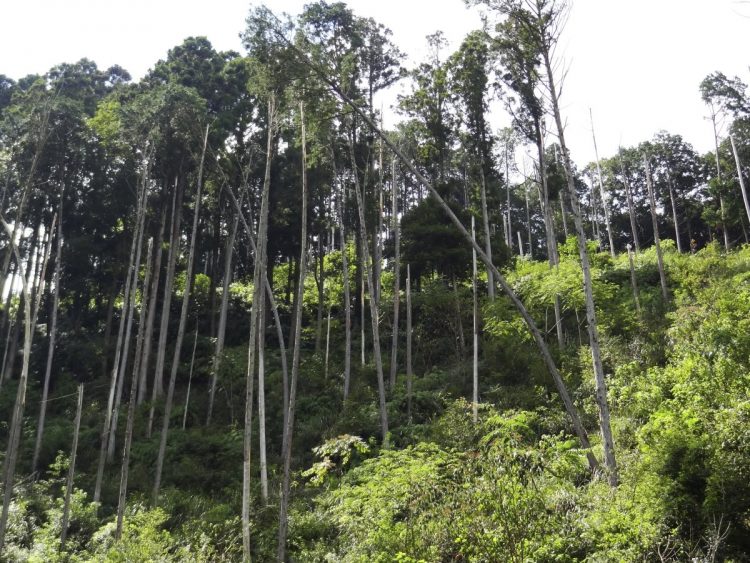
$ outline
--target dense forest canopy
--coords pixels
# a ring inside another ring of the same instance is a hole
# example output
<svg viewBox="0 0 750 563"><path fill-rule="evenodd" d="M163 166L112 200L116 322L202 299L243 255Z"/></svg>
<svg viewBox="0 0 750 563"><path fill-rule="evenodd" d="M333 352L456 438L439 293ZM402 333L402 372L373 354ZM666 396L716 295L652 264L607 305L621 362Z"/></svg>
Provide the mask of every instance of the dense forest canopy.
<svg viewBox="0 0 750 563"><path fill-rule="evenodd" d="M344 2L313 2L297 15L279 17L266 7L251 7L242 36L244 53L217 51L205 37L188 37L138 81L120 66L103 69L87 58L15 80L0 74L0 439L3 463L0 561L743 561L750 557L750 201L750 99L744 79L713 71L689 95L703 100L714 129L714 151L702 155L677 132L659 131L651 138L576 167L566 133L564 63L557 55L570 5L564 0L466 0L467 8L484 10L485 23L450 51L441 32L426 37L427 57L412 68L385 25L354 13ZM375 97L397 84L405 85L395 108L400 120L387 130ZM496 107L507 113L505 127L497 129Z"/></svg>

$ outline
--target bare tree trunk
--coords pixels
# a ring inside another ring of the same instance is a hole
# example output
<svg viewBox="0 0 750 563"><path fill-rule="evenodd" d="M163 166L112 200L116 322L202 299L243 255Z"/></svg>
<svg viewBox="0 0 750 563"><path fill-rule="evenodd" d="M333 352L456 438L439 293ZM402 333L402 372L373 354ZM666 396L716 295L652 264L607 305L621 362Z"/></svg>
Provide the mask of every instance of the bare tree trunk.
<svg viewBox="0 0 750 563"><path fill-rule="evenodd" d="M569 234L565 208L563 192L560 192L559 198L561 210L561 215L563 227L563 231L566 241L569 235Z"/></svg>
<svg viewBox="0 0 750 563"><path fill-rule="evenodd" d="M635 270L634 266L633 255L632 250L629 244L627 248L628 252L629 263L631 278L631 282L633 290L635 304L638 315L641 316L641 308L639 296L639 292Z"/></svg>
<svg viewBox="0 0 750 563"><path fill-rule="evenodd" d="M595 153L598 181L600 190L602 206L604 212L605 222L610 248L610 253L613 258L615 257L615 251L613 235L610 220L609 206L607 201L605 189L603 184L603 180L595 134L593 119L593 114L590 107L590 115L592 135Z"/></svg>
<svg viewBox="0 0 750 563"><path fill-rule="evenodd" d="M529 259L533 258L533 254L532 237L530 212L529 197L529 193L528 186L525 186L526 217L528 242L529 248L528 253ZM521 255L523 256L523 251L521 251Z"/></svg>
<svg viewBox="0 0 750 563"><path fill-rule="evenodd" d="M291 471L291 455L294 426L297 386L299 373L301 346L302 307L307 256L307 217L308 213L306 133L303 102L300 102L300 112L302 155L302 200L301 241L299 269L299 277L297 285L296 310L294 317L294 343L290 387L289 402L285 407L287 411L282 454L283 471L279 517L279 525L277 549L277 560L281 562L286 561L286 554L288 526L288 506L290 495Z"/></svg>
<svg viewBox="0 0 750 563"><path fill-rule="evenodd" d="M351 371L352 333L350 282L346 241L343 216L343 205L342 210L340 224L343 279L344 307L345 317L345 347L344 370L343 398L345 403L347 401L350 387Z"/></svg>
<svg viewBox="0 0 750 563"><path fill-rule="evenodd" d="M331 314L331 305L329 304L328 308L325 347L324 372L324 378L327 380L329 372L329 365L330 343Z"/></svg>
<svg viewBox="0 0 750 563"><path fill-rule="evenodd" d="M370 310L373 339L373 350L376 367L378 385L379 405L381 428L381 435L384 449L388 447L389 441L384 378L380 344L377 302L372 293L374 289L373 277L369 262L369 254L363 245L363 255L362 259L364 275L370 297ZM354 150L353 138L349 138L349 149L354 175L354 186L357 203L359 219L360 235L363 241L367 240L363 195L361 188Z"/></svg>
<svg viewBox="0 0 750 563"><path fill-rule="evenodd" d="M229 295L229 288L232 277L232 260L233 250L239 222L239 210L235 214L231 230L225 248L224 275L222 289L222 294L218 332L211 373L211 378L209 394L209 403L206 424L207 426L211 424L214 403L219 371L221 365L226 331L226 324L228 311Z"/></svg>
<svg viewBox="0 0 750 563"><path fill-rule="evenodd" d="M209 126L206 126L198 173L192 230L188 257L182 306L171 369L169 384L164 409L162 429L157 459L153 493L153 501L155 506L158 502L163 466L169 429L171 412L177 375L179 368L181 351L187 322L193 279L193 267L201 206L203 182L203 169L209 131Z"/></svg>
<svg viewBox="0 0 750 563"><path fill-rule="evenodd" d="M400 277L400 229L398 215L398 191L396 179L395 159L392 163L392 188L391 192L392 206L392 228L394 244L394 278L393 301L393 316L392 331L391 352L389 385L391 389L395 388L398 366L398 345L399 323Z"/></svg>
<svg viewBox="0 0 750 563"><path fill-rule="evenodd" d="M160 323L159 339L157 345L157 353L152 390L152 397L147 428L147 437L151 438L157 399L164 394L163 383L163 377L166 354L166 348L168 333L176 262L179 251L184 187L176 178L173 197L173 210L171 224L172 228L170 237Z"/></svg>
<svg viewBox="0 0 750 563"><path fill-rule="evenodd" d="M675 232L675 239L677 247L678 252L681 253L683 252L679 231L679 224L677 212L676 207L676 203L672 181L670 176L669 181L669 192L672 211L673 216L673 220Z"/></svg>
<svg viewBox="0 0 750 563"><path fill-rule="evenodd" d="M410 265L407 263L406 296L406 361L407 383L407 418L410 425L412 421L412 389L413 385L412 352L412 314L411 291L411 286Z"/></svg>
<svg viewBox="0 0 750 563"><path fill-rule="evenodd" d="M189 407L192 380L194 369L196 351L197 347L198 335L199 335L197 323L196 324L194 342L191 358L188 381L188 385L186 393L185 404L183 413L182 428L183 432L186 428L186 424Z"/></svg>
<svg viewBox="0 0 750 563"><path fill-rule="evenodd" d="M126 426L121 464L121 472L115 535L116 540L121 539L124 513L126 501L128 481L129 463L137 398L137 391L139 383L138 375L141 369L140 351L145 330L144 323L144 314L148 297L149 285L151 273L151 262L153 250L153 237L148 240L147 261L147 268L143 286L144 290L140 319L139 342L136 354L131 382L126 422Z"/></svg>
<svg viewBox="0 0 750 563"><path fill-rule="evenodd" d="M638 234L634 205L631 188L627 178L622 157L621 149L617 151L620 164L621 173L623 177L623 181L625 188L630 221L631 229L631 234L636 253L640 253L640 244Z"/></svg>
<svg viewBox="0 0 750 563"><path fill-rule="evenodd" d="M719 185L719 190L721 190L722 179L720 162L719 157L719 147L718 134L716 120L716 113L711 106L711 118L714 132L715 150L715 156L717 171L717 177ZM719 194L720 210L721 215L722 227L725 249L728 252L730 248L730 244L728 230L726 224L725 206L723 196L720 192Z"/></svg>
<svg viewBox="0 0 750 563"><path fill-rule="evenodd" d="M148 311L143 336L143 344L139 367L137 397L137 405L141 405L144 401L146 397L147 387L147 376L153 338L154 324L158 300L158 290L161 271L162 251L167 209L164 205L162 212L158 237L155 245L156 251L156 255L153 267L153 278L149 293ZM174 227L170 224L170 233Z"/></svg>
<svg viewBox="0 0 750 563"><path fill-rule="evenodd" d="M366 362L365 345L366 347L365 318L365 282L363 268L359 268L360 270L360 327L361 361L361 366L365 366ZM365 257L367 253L366 245L360 243L361 259L360 267L364 264Z"/></svg>
<svg viewBox="0 0 750 563"><path fill-rule="evenodd" d="M258 360L258 416L259 438L259 454L261 497L263 504L267 507L269 498L268 487L266 433L265 388L265 296L261 290L257 304L258 308L258 336L257 340Z"/></svg>
<svg viewBox="0 0 750 563"><path fill-rule="evenodd" d="M480 163L481 191L481 197L482 215L485 238L485 251L488 256L492 257L491 235L490 230L487 205L486 188L486 180L484 172L484 163ZM488 296L491 302L495 300L495 285L492 272L488 269L487 273L488 277Z"/></svg>
<svg viewBox="0 0 750 563"><path fill-rule="evenodd" d="M275 97L271 94L268 101L268 120L266 154L266 159L259 217L253 281L254 292L250 323L250 340L248 352L248 368L246 380L246 395L243 444L243 485L242 508L243 560L250 562L250 502L252 431L252 405L256 347L259 334L260 304L263 293L263 280L267 280L265 257L266 259L269 198L276 120Z"/></svg>
<svg viewBox="0 0 750 563"><path fill-rule="evenodd" d="M129 300L124 306L123 311L127 310L127 316L125 336L122 346L121 364L117 378L117 389L110 427L107 451L107 461L111 463L114 459L116 435L120 408L130 349L130 342L132 331L142 252L142 244L145 228L148 195L146 193L138 227L136 258ZM144 170L144 184L146 180L146 174ZM147 191L145 184L142 190ZM135 370L132 377L136 377ZM146 303L141 303L143 308Z"/></svg>
<svg viewBox="0 0 750 563"><path fill-rule="evenodd" d="M317 238L316 260L314 268L317 291L317 318L315 336L315 354L320 353L322 340L323 322L323 313L325 306L324 249L322 241L322 234L319 234Z"/></svg>
<svg viewBox="0 0 750 563"><path fill-rule="evenodd" d="M661 290L664 300L668 301L668 292L666 279L658 229L658 225L656 211L656 205L651 176L650 165L647 157L644 157L644 164L646 175L647 186L649 195L651 216L654 235L654 242L656 250L657 260L660 277Z"/></svg>
<svg viewBox="0 0 750 563"><path fill-rule="evenodd" d="M62 232L63 193L61 189L58 215L57 240L54 277L53 278L54 289L53 304L50 322L49 341L48 350L39 416L37 426L37 431L32 463L32 472L36 474L43 437L52 366L56 339L59 301L62 243L63 243Z"/></svg>
<svg viewBox="0 0 750 563"><path fill-rule="evenodd" d="M750 222L750 204L745 184L740 160L733 135L729 136L736 165L739 182L744 204L748 219Z"/></svg>
<svg viewBox="0 0 750 563"><path fill-rule="evenodd" d="M479 395L478 388L479 384L478 369L478 334L479 336L477 281L477 261L476 250L472 248L472 284L473 306L473 345L472 380L473 384L472 401L472 417L475 424L478 422L478 411ZM475 237L475 223L473 215L471 221L471 232L473 241L476 242Z"/></svg>
<svg viewBox="0 0 750 563"><path fill-rule="evenodd" d="M610 415L606 384L599 343L598 326L593 295L593 286L586 240L569 152L565 140L564 129L554 77L554 72L549 49L545 48L542 53L546 75L548 90L557 130L567 182L568 190L577 234L583 277L588 329L595 379L596 397L599 414L599 422L604 448L604 459L610 485L615 487L619 482L614 443L610 421Z"/></svg>
<svg viewBox="0 0 750 563"><path fill-rule="evenodd" d="M84 387L84 383L78 383L78 389L76 415L74 420L73 441L68 471L61 524L61 550L64 550L67 536L70 510L70 501L73 488L80 427L83 403Z"/></svg>
<svg viewBox="0 0 750 563"><path fill-rule="evenodd" d="M145 178L140 187L138 198L136 218L136 227L131 244L129 263L124 290L122 312L119 325L118 334L106 408L104 422L100 438L100 451L94 493L94 502L99 502L104 471L107 456L109 433L111 427L118 376L120 372L120 359L122 352L122 343L125 331L131 294L134 290L132 286L133 280L137 280L136 255L139 250L139 234L142 217L145 213L146 191L146 183Z"/></svg>

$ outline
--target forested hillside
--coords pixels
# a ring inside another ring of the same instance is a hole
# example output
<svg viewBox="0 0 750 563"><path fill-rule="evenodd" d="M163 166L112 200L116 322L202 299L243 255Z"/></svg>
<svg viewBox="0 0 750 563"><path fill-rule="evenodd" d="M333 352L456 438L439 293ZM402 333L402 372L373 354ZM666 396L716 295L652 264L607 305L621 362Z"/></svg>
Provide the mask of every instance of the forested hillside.
<svg viewBox="0 0 750 563"><path fill-rule="evenodd" d="M750 101L744 81L716 71L686 94L703 99L715 131L715 151L701 155L677 133L665 132L579 167L566 141L562 61L556 56L568 8L565 0L466 0L469 9L485 9L488 21L451 53L441 33L428 36L428 58L410 69L387 28L339 3L311 2L301 14L281 20L266 8L251 8L243 35L245 53L217 52L205 37L188 37L138 81L119 65L103 70L87 58L17 80L0 74L0 443L3 459L0 561L50 561L750 561L750 216ZM399 82L408 85L396 104L397 125L386 131L374 97ZM504 107L504 129L489 108Z"/></svg>

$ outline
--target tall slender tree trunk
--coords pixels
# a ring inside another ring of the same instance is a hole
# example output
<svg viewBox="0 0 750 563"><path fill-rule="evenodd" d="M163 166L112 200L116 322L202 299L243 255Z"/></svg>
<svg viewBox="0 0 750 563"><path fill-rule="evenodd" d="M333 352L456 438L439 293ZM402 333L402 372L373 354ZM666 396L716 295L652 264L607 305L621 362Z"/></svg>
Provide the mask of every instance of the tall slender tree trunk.
<svg viewBox="0 0 750 563"><path fill-rule="evenodd" d="M472 248L472 285L473 307L473 343L472 382L472 417L475 425L478 421L479 386L478 367L479 330L478 313L477 268L477 261L476 250ZM475 236L475 223L473 215L471 222L472 232L472 238L476 243Z"/></svg>
<svg viewBox="0 0 750 563"><path fill-rule="evenodd" d="M411 287L410 264L407 264L406 295L406 362L407 384L407 415L408 423L411 424L412 420L412 394L413 382L412 353L412 314Z"/></svg>
<svg viewBox="0 0 750 563"><path fill-rule="evenodd" d="M366 245L360 244L360 268L358 268L360 276L360 340L361 362L361 366L365 367L366 361L366 354L365 350L366 344L365 319L365 294L364 263L365 257L367 253Z"/></svg>
<svg viewBox="0 0 750 563"><path fill-rule="evenodd" d="M376 367L378 387L381 434L384 449L388 447L389 441L384 378L380 345L378 315L377 303L373 296L374 285L372 272L369 261L369 254L364 245L362 261L364 275L370 297L370 311L373 340L373 351ZM367 241L367 236L364 207L363 192L361 188L354 150L353 138L349 138L349 149L354 175L354 186L358 209L360 236L363 241Z"/></svg>
<svg viewBox="0 0 750 563"><path fill-rule="evenodd" d="M63 241L62 233L63 192L61 189L58 214L57 241L53 282L54 286L53 303L50 323L48 352L38 420L36 438L32 463L32 472L36 474L43 437L51 376L52 362L54 354L57 330L57 322L59 302L61 263L62 245Z"/></svg>
<svg viewBox="0 0 750 563"><path fill-rule="evenodd" d="M322 234L318 234L317 241L316 257L314 269L316 272L315 278L317 291L317 313L315 337L315 353L318 354L321 350L322 337L325 302L324 246L322 240Z"/></svg>
<svg viewBox="0 0 750 563"><path fill-rule="evenodd" d="M258 360L258 414L259 462L261 493L261 498L264 505L267 506L269 497L268 488L267 454L266 437L266 418L265 395L265 296L261 290L257 304L258 308L258 336L257 340Z"/></svg>
<svg viewBox="0 0 750 563"><path fill-rule="evenodd" d="M591 108L589 108L590 112L591 128L596 160L597 175L601 198L602 206L604 213L605 222L610 248L610 253L613 258L615 257L615 249L610 217L609 207L603 182L603 178L600 164L593 120L593 114Z"/></svg>
<svg viewBox="0 0 750 563"><path fill-rule="evenodd" d="M630 244L627 248L628 251L629 265L631 277L631 281L636 309L636 310L640 318L641 315L641 306L640 302L638 285L634 265L633 254Z"/></svg>
<svg viewBox="0 0 750 563"><path fill-rule="evenodd" d="M566 144L563 124L549 49L545 48L542 53L546 74L548 90L557 130L567 182L568 191L577 232L579 251L582 266L588 330L595 378L596 397L599 414L599 424L603 442L605 466L607 470L609 483L614 487L619 483L618 471L616 462L614 441L611 429L609 405L604 371L601 358L597 320L593 294L593 286L586 240L569 152Z"/></svg>
<svg viewBox="0 0 750 563"><path fill-rule="evenodd" d="M268 104L268 117L266 159L257 234L253 282L253 303L250 322L250 340L248 352L248 370L246 380L246 395L244 425L243 452L243 484L242 507L243 556L245 562L250 562L250 503L252 432L252 411L255 358L259 329L260 309L259 305L263 292L263 279L267 280L265 259L267 248L267 238L269 199L275 132L276 111L274 94L270 93Z"/></svg>
<svg viewBox="0 0 750 563"><path fill-rule="evenodd" d="M126 426L121 464L120 484L118 498L118 505L116 521L116 531L115 536L118 541L121 537L124 513L126 501L128 482L129 463L137 398L137 391L139 383L138 375L141 370L142 359L139 359L141 347L137 345L136 360L134 364L128 403ZM153 237L148 240L147 261L147 268L143 286L144 290L140 322L139 339L141 345L145 331L143 319L150 287L151 267L151 262L153 250Z"/></svg>
<svg viewBox="0 0 750 563"><path fill-rule="evenodd" d="M649 197L655 248L656 250L657 260L660 278L660 282L663 299L666 301L668 300L668 291L662 253L661 249L656 210L656 205L651 175L650 165L647 157L644 157L644 166L646 174L646 180Z"/></svg>
<svg viewBox="0 0 750 563"><path fill-rule="evenodd" d="M741 163L735 142L734 136L730 135L729 137L736 165L737 173L744 204L748 219L750 222L750 203L748 199L748 194L745 185Z"/></svg>
<svg viewBox="0 0 750 563"><path fill-rule="evenodd" d="M153 492L153 504L157 504L159 496L163 466L170 423L170 419L177 374L179 369L181 350L185 333L190 302L190 294L192 290L195 251L201 206L203 182L203 170L209 132L209 126L207 126L203 140L203 146L199 165L194 210L192 230L188 256L182 306L171 369L169 384L164 409L162 430L157 458Z"/></svg>
<svg viewBox="0 0 750 563"><path fill-rule="evenodd" d="M640 253L640 244L638 234L634 204L630 183L628 182L623 162L621 149L618 149L618 156L625 189L631 229L631 234L636 253Z"/></svg>
<svg viewBox="0 0 750 563"><path fill-rule="evenodd" d="M64 550L67 537L70 509L70 502L73 489L77 453L81 418L83 405L84 387L84 383L79 383L78 386L76 414L74 419L73 440L68 471L61 524L61 550Z"/></svg>
<svg viewBox="0 0 750 563"><path fill-rule="evenodd" d="M484 170L484 164L483 161L480 165L480 169L481 187L480 185L483 226L485 238L485 251L488 256L492 257L491 233L490 232L489 218L487 206L486 181ZM491 302L495 300L495 287L494 278L492 273L488 268L487 272L488 278L488 296Z"/></svg>
<svg viewBox="0 0 750 563"><path fill-rule="evenodd" d="M349 271L346 240L343 215L343 205L342 210L340 224L340 232L342 259L345 324L344 376L343 391L343 399L345 403L348 400L351 376L352 331L352 320Z"/></svg>
<svg viewBox="0 0 750 563"><path fill-rule="evenodd" d="M680 238L679 228L679 224L676 206L676 201L672 181L670 176L669 183L669 192L672 211L673 216L673 220L675 232L675 239L677 247L678 252L681 253L683 252L682 246Z"/></svg>
<svg viewBox="0 0 750 563"><path fill-rule="evenodd" d="M222 289L222 296L220 308L220 314L216 344L212 365L210 386L209 393L209 401L206 425L210 425L212 417L219 370L221 365L226 331L226 324L228 311L229 295L229 288L232 277L232 258L234 245L239 223L239 212L235 212L232 226L226 242L224 258L224 273Z"/></svg>
<svg viewBox="0 0 750 563"><path fill-rule="evenodd" d="M111 425L118 377L120 370L120 359L122 352L125 329L127 322L127 314L131 297L133 280L137 279L136 258L139 242L139 233L142 217L145 213L146 191L146 183L145 178L140 187L138 198L136 218L136 227L131 244L129 263L125 284L123 298L123 306L118 331L117 341L109 389L108 398L100 440L100 451L93 500L99 503L107 454L109 434Z"/></svg>
<svg viewBox="0 0 750 563"><path fill-rule="evenodd" d="M722 177L719 156L719 148L718 133L716 121L716 113L711 105L711 119L713 127L715 146L715 157L717 172L717 177L719 185L719 196L720 208L722 227L725 249L728 252L730 248L730 244L728 231L726 223L725 205L723 195L721 194L722 186Z"/></svg>
<svg viewBox="0 0 750 563"><path fill-rule="evenodd" d="M199 333L197 322L196 324L195 333L188 378L188 384L186 393L185 404L183 412L182 429L185 432L190 403L191 387L194 370L196 352Z"/></svg>
<svg viewBox="0 0 750 563"><path fill-rule="evenodd" d="M137 392L137 405L141 405L144 401L146 397L147 387L147 377L152 345L155 319L158 300L158 291L161 272L162 254L162 250L166 219L167 205L163 206L159 231L155 246L155 250L156 254L153 266L153 278L149 292L149 297L148 310L143 337L142 355L140 357L139 371L138 378L139 380ZM173 227L170 224L170 234Z"/></svg>
<svg viewBox="0 0 750 563"><path fill-rule="evenodd" d="M396 179L395 159L392 164L392 188L391 192L392 214L392 229L394 245L394 277L393 300L393 315L389 385L391 389L395 388L398 365L398 347L400 296L400 231L398 215L398 191Z"/></svg>

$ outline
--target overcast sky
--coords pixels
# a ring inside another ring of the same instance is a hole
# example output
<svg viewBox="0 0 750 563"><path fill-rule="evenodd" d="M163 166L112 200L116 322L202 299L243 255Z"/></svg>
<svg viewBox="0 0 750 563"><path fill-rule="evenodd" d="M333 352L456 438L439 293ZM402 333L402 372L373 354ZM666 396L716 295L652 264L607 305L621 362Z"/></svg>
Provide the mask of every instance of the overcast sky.
<svg viewBox="0 0 750 563"><path fill-rule="evenodd" d="M582 165L594 159L588 108L593 110L600 156L614 155L619 144L634 145L663 129L682 136L702 152L712 149L711 125L704 119L706 111L698 95L698 83L715 69L749 81L750 3L739 0L572 0L573 10L561 44L569 70L563 93L563 113L566 119L568 140L574 160ZM239 38L250 4L247 0L136 0L121 3L108 0L0 0L0 72L16 79L30 73L42 73L60 62L74 62L83 57L91 58L102 68L119 63L138 79L173 46L189 36L206 35L217 49L242 51ZM481 25L477 9L466 9L462 0L349 0L349 4L356 14L374 18L393 30L393 41L417 63L425 56L425 36L441 29L455 48L467 32ZM266 4L276 12L299 13L306 0L271 0ZM493 120L499 126L508 125L507 118L499 115ZM391 104L393 93L381 102Z"/></svg>

